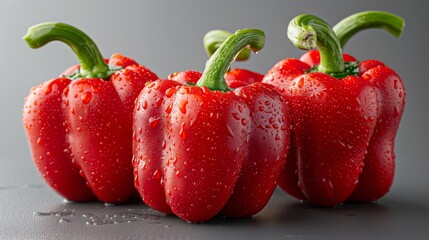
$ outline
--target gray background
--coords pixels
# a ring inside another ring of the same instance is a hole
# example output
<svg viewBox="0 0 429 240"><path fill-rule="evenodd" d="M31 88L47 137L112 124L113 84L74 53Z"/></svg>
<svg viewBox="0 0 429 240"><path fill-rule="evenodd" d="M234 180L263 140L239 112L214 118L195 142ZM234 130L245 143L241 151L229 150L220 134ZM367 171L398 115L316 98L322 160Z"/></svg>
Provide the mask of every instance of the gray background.
<svg viewBox="0 0 429 240"><path fill-rule="evenodd" d="M162 78L173 72L188 69L194 69L202 71L207 57L202 46L202 37L208 30L221 29L232 31L241 28L259 28L264 30L267 38L266 47L249 61L242 63L234 63L232 67L244 67L264 73L278 61L286 57L299 57L303 52L293 47L286 38L286 27L291 18L302 13L310 13L321 17L333 25L341 19L356 12L367 10L381 10L393 12L405 18L407 24L402 37L397 39L380 30L370 30L359 33L347 45L345 51L360 59L379 59L397 71L404 81L407 92L407 104L396 142L397 169L394 184L389 195L374 206L347 206L357 213L347 215L383 227L379 234L393 235L399 232L416 238L428 233L429 221L428 144L429 128L427 124L429 100L427 74L427 38L427 16L428 4L419 0L407 1L346 1L342 0L328 1L244 1L219 0L215 1L96 1L75 0L71 1L22 1L2 0L0 4L0 59L2 68L0 94L0 238L30 238L32 233L26 234L18 230L28 224L33 224L35 235L54 238L74 235L63 235L64 225L59 230L57 219L51 225L45 221L40 227L40 221L31 215L33 211L49 210L52 205L64 210L61 199L46 187L33 166L21 122L21 111L24 99L31 87L56 76L68 67L77 63L76 56L62 43L52 43L39 50L30 50L21 38L29 26L46 21L62 21L73 25L88 33L98 45L105 57L117 52L133 58L150 68ZM202 228L182 223L174 218L168 218L172 225L178 224L172 232L189 231L190 235L169 235L163 231L170 228L165 226L160 230L148 230L146 237L216 237L222 231L237 233L227 226L233 225L238 229L242 228L244 236L265 233L277 238L294 238L322 236L354 236L358 233L368 235L378 229L369 224L360 225L355 222L343 221L344 210L327 210L301 204L277 191L274 198L263 212L250 220L232 221L215 220L212 228L206 226L202 229L205 235L198 235ZM132 233L127 227L129 239L142 237L139 232ZM339 224L324 229L320 227L321 222ZM296 214L295 219L284 219L282 215ZM91 230L88 236L100 234L99 230ZM390 214L377 214L377 210L383 212L387 208ZM79 226L69 223L70 231ZM301 231L290 232L291 226ZM279 228L265 228L270 224ZM337 235L334 229L339 229L341 234ZM315 216L305 215L315 211ZM385 221L392 218L396 221ZM13 212L11 206L16 208Z"/></svg>

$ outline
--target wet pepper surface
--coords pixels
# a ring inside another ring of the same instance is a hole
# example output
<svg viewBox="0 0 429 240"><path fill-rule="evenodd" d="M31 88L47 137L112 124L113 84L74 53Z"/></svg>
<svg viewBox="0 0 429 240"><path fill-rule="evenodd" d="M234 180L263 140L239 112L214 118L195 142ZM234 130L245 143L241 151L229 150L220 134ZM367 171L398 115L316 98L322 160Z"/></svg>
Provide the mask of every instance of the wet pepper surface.
<svg viewBox="0 0 429 240"><path fill-rule="evenodd" d="M346 201L370 202L378 199L387 193L393 181L395 164L394 143L396 134L405 105L405 90L403 82L396 72L378 60L368 60L357 62L355 58L347 54L342 54L341 45L345 43L350 36L363 29L382 26L392 33L400 34L404 24L401 18L390 13L371 11L352 15L339 23L335 29L338 35L320 18L310 15L301 15L293 19L289 24L288 35L294 45L303 49L310 49L317 45L320 51L310 51L303 55L300 60L291 58L280 61L264 76L263 82L272 84L285 98L288 103L292 120L292 137L290 154L278 184L289 194L303 200L308 200L319 205L334 206Z"/></svg>
<svg viewBox="0 0 429 240"><path fill-rule="evenodd" d="M285 163L289 145L289 118L286 105L283 98L272 86L262 83L256 83L233 90L228 89L224 76L229 64L222 64L222 61L231 61L240 48L226 41L227 50L233 48L227 60L223 59L225 54L213 55L208 64L209 71L204 72L196 86L184 85L174 80L159 80L148 84L137 99L134 118L134 158L133 162L136 187L145 203L158 211L175 214L185 220L192 222L206 221L218 214L231 217L241 217L250 216L257 213L266 205L276 186L278 177ZM232 37L248 42L247 36L255 36L259 45L264 33L258 30L240 30ZM203 78L222 66L216 77ZM218 84L220 81L227 90L217 89L211 83ZM209 83L200 80L208 79ZM249 44L242 43L242 47Z"/></svg>
<svg viewBox="0 0 429 240"><path fill-rule="evenodd" d="M36 24L26 37L31 47L39 47L51 40L46 40L46 36L66 38L65 42L72 46L81 61L81 65L72 67L64 72L61 77L50 80L32 89L25 101L23 113L23 122L28 139L34 163L47 183L64 198L71 201L87 201L96 199L108 203L118 203L126 201L135 194L131 162L132 158L132 113L135 99L143 88L146 82L158 79L156 75L144 66L138 64L133 60L118 54L113 55L109 60L104 60L92 40L81 31L69 25L57 23ZM84 40L75 43L66 39L70 31ZM105 69L100 72L92 72L100 69ZM83 74L89 74L86 78Z"/></svg>

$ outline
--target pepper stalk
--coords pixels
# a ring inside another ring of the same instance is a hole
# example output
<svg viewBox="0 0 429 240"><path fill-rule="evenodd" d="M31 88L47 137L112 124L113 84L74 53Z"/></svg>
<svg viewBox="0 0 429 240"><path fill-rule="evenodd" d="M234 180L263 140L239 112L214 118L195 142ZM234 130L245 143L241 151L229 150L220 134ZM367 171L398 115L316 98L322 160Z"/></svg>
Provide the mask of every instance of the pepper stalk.
<svg viewBox="0 0 429 240"><path fill-rule="evenodd" d="M98 48L92 39L86 34L80 30L68 24L56 22L47 22L45 23L38 24L29 28L27 33L23 38L31 48L39 48L52 41L59 41L68 45L77 56L80 63L80 69L69 77L72 79L87 78L97 78L108 79L111 74L120 69L120 67L110 66L106 64Z"/></svg>
<svg viewBox="0 0 429 240"><path fill-rule="evenodd" d="M205 69L201 77L198 81L196 85L201 87L205 86L212 90L228 91L229 89L225 80L224 76L228 69L231 63L242 49L248 48L255 52L261 51L265 43L265 35L263 31L256 29L243 29L237 31L226 39L210 58L206 63Z"/></svg>
<svg viewBox="0 0 429 240"><path fill-rule="evenodd" d="M320 53L320 64L317 68L317 72L322 72L328 74L344 72L345 68L343 59L341 46L339 41L331 27L323 20L313 15L304 14L296 17L290 21L287 32L288 37L293 44L297 47L304 50L309 50L317 46Z"/></svg>
<svg viewBox="0 0 429 240"><path fill-rule="evenodd" d="M377 28L381 28L386 30L394 36L399 38L402 33L405 26L405 22L403 18L397 15L390 13L382 11L364 11L349 16L337 23L333 28L334 31L343 49L350 38L357 33L363 30L368 29Z"/></svg>
<svg viewBox="0 0 429 240"><path fill-rule="evenodd" d="M211 57L214 53L222 44L225 40L233 34L233 33L223 30L213 30L208 32L207 32L203 38L203 40L204 48L208 56ZM238 55L235 57L235 61L244 61L250 58L251 53L251 49L245 48L244 49L240 51Z"/></svg>

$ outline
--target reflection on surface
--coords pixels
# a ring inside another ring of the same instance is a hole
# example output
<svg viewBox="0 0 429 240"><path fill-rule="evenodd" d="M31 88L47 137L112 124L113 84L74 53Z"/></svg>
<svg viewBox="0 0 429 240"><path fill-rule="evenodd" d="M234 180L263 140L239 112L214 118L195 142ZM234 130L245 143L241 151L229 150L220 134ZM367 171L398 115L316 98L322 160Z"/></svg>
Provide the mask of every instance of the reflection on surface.
<svg viewBox="0 0 429 240"><path fill-rule="evenodd" d="M93 226L115 224L130 223L140 221L150 224L159 224L162 216L146 206L142 204L120 205L105 205L101 203L76 203L67 202L55 206L52 211L40 212L34 212L32 216L41 217L63 217L67 216L67 218L60 218L58 223L67 223L72 222L85 223L86 225ZM73 206L73 209L68 209ZM129 208L131 206L134 208Z"/></svg>
<svg viewBox="0 0 429 240"><path fill-rule="evenodd" d="M309 203L302 203L288 196L280 190L276 190L272 198L264 209L253 217L237 219L217 217L203 224L191 224L184 221L175 216L170 216L154 211L139 201L121 205L105 205L99 202L77 203L65 202L48 187L19 187L0 190L0 206L2 213L0 220L0 239L46 239L47 235L53 236L57 239L84 239L90 236L96 239L104 239L108 236L114 239L140 239L144 236L149 236L170 239L303 239L351 239L354 235L356 239L390 239L394 238L405 239L427 232L427 217L429 213L428 196L423 193L418 196L402 191L393 192L377 203L363 204L347 203L341 206L333 208L318 207Z"/></svg>

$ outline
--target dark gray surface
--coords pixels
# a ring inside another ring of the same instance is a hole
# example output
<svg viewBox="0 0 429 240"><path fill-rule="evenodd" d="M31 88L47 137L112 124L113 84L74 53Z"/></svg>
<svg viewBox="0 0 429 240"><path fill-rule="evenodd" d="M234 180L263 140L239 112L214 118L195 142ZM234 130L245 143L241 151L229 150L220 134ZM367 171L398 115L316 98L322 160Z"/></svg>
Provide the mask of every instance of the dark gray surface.
<svg viewBox="0 0 429 240"><path fill-rule="evenodd" d="M29 1L1 0L0 5L0 63L2 67L0 96L0 239L39 238L111 238L133 239L182 238L230 238L237 237L270 238L350 238L361 239L367 236L385 238L411 239L428 237L429 221L428 207L429 197L429 149L428 104L429 100L427 74L427 16L428 2L418 0L396 1L367 0L357 1L332 0L328 1L268 1L223 0L211 1L89 1L85 0L63 1ZM383 31L371 30L360 33L350 41L345 50L360 59L379 59L397 71L404 81L407 92L407 104L396 142L397 170L392 191L377 205L349 205L336 209L317 208L300 204L282 194L277 193L265 210L252 219L238 220L216 219L207 224L187 224L173 217L161 218L162 223L156 224L142 222L103 226L85 226L85 220L77 215L94 210L98 214L125 210L136 206L104 208L99 204L70 205L65 203L45 186L31 161L21 121L21 112L23 100L31 87L56 76L77 61L71 51L61 43L53 43L39 50L30 50L21 38L29 26L46 21L62 21L75 25L89 34L97 43L105 57L117 52L134 58L141 63L148 66L162 78L173 72L188 69L202 70L207 58L202 47L202 37L207 31L218 28L233 31L239 28L261 28L267 33L266 47L249 61L242 63L234 63L233 67L245 67L264 73L279 60L286 57L299 57L303 52L293 47L286 39L286 27L290 19L301 13L310 13L323 17L330 25L353 13L365 10L384 10L399 14L405 18L407 25L402 37L397 39ZM76 210L76 216L71 217L72 222L60 224L58 217L32 217L33 212L62 210L66 208Z"/></svg>
<svg viewBox="0 0 429 240"><path fill-rule="evenodd" d="M163 215L140 203L115 206L106 206L101 203L89 203L83 204L67 203L55 195L44 185L24 185L0 188L0 204L3 208L1 219L0 239L427 239L429 232L428 223L429 207L424 199L416 199L394 191L387 197L377 203L363 204L347 204L334 208L324 208L301 202L286 196L282 191L277 190L265 209L251 218L241 219L227 219L219 217L203 224L190 224L176 217Z"/></svg>

